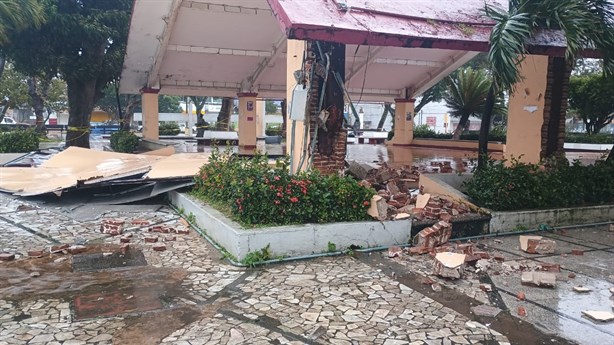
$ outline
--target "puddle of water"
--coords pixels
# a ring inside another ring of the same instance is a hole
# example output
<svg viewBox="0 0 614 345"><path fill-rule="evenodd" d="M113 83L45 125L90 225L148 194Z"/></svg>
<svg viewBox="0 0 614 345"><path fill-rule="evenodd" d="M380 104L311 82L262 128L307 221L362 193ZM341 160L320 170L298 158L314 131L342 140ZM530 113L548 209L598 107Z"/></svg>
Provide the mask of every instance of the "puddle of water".
<svg viewBox="0 0 614 345"><path fill-rule="evenodd" d="M118 253L111 253L109 256L102 253L84 254L76 255L72 257L72 265L73 271L78 272L94 271L108 269L135 266L143 266L147 265L146 259L141 251L137 249L131 249L124 254Z"/></svg>

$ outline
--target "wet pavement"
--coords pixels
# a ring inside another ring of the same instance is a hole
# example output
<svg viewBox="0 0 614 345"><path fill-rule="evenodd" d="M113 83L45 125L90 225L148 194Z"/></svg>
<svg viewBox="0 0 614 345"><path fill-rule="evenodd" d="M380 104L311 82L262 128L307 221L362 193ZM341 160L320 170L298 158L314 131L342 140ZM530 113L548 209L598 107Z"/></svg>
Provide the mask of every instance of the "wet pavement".
<svg viewBox="0 0 614 345"><path fill-rule="evenodd" d="M465 279L450 281L431 276L429 255L389 259L382 251L283 263L250 269L229 265L222 255L192 229L187 234L149 232L154 223L174 230L187 228L180 216L164 204L86 207L65 199L36 201L0 195L0 250L17 254L14 261L0 261L0 344L402 344L571 344L573 339L583 344L605 344L614 338L613 324L596 324L578 314L585 307L607 310L612 302L606 291L613 273L614 235L602 227L546 234L559 242L557 254L525 258L516 248L517 236L479 241L493 255L504 255L507 260L560 261L562 266L561 280L570 272L577 274L575 280L561 281L555 290L519 286L519 272L495 272L469 273ZM122 219L126 221L123 235L130 235L127 252L123 255L119 236L113 237L99 232L102 219ZM503 310L495 319L485 319L472 314L469 307L483 304L497 306ZM49 246L58 244L85 245L87 251L77 254L49 253ZM578 296L570 290L577 283L592 287L595 294ZM496 290L487 294L477 286L485 281L491 282ZM516 315L517 303L526 307L528 315L523 318ZM43 257L28 257L28 251L45 249ZM571 256L566 253L572 249L584 249L584 256ZM521 288L528 298L521 303L514 297ZM441 283L442 291L432 291L431 280Z"/></svg>

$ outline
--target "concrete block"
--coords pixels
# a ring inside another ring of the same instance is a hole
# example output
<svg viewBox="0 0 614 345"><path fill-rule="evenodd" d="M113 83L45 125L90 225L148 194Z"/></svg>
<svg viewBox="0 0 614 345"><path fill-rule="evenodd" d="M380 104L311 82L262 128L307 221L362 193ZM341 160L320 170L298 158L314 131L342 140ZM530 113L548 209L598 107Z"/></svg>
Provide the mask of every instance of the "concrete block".
<svg viewBox="0 0 614 345"><path fill-rule="evenodd" d="M434 259L433 267L434 269L434 273L442 277L452 278L457 279L461 278L464 272L465 254L460 254L448 252L442 253L437 253Z"/></svg>
<svg viewBox="0 0 614 345"><path fill-rule="evenodd" d="M541 272L530 271L526 272L523 272L521 276L521 283L524 285L532 285L540 287L544 287L553 288L556 286L556 276L554 273L546 272Z"/></svg>

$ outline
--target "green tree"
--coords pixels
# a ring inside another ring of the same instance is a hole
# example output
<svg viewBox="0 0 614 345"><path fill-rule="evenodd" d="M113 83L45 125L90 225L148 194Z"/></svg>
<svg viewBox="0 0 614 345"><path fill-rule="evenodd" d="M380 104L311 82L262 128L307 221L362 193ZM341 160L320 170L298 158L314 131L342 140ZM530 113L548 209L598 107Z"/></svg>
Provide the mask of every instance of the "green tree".
<svg viewBox="0 0 614 345"><path fill-rule="evenodd" d="M554 79L564 84L571 72L571 66L585 47L593 47L600 50L604 58L603 71L610 75L614 70L614 4L607 0L510 0L508 11L487 5L484 12L496 22L490 34L490 48L488 54L489 68L494 78L487 96L486 106L480 131L478 169L485 167L488 152L487 148L490 123L494 108L496 95L505 91L512 93L515 84L521 80L520 64L527 53L527 43L541 29L560 30L564 34L567 44L565 58L555 58ZM567 102L559 97L552 99L548 131L549 144L545 155L553 154L556 148L550 140L558 129L558 122L552 117L564 117L561 113Z"/></svg>
<svg viewBox="0 0 614 345"><path fill-rule="evenodd" d="M27 103L29 101L28 90L26 82L27 77L15 70L11 64L7 64L5 72L0 79L0 107L1 105L0 121L3 119L8 109L16 109Z"/></svg>
<svg viewBox="0 0 614 345"><path fill-rule="evenodd" d="M569 96L570 105L581 117L585 125L588 134L596 134L604 127L614 120L614 76L605 76L600 73L579 76L572 76L570 81Z"/></svg>
<svg viewBox="0 0 614 345"><path fill-rule="evenodd" d="M448 86L443 98L450 111L451 116L460 118L457 126L453 133L452 140L459 140L461 135L467 128L469 116L473 116L481 118L485 108L485 102L491 83L491 79L485 70L468 67L459 70L444 80ZM497 115L504 115L506 112L504 101L501 95L496 99L494 113Z"/></svg>
<svg viewBox="0 0 614 345"><path fill-rule="evenodd" d="M90 116L95 104L104 94L104 90L110 82L117 78L121 72L127 38L132 0L47 0L47 21L39 28L28 28L12 36L7 51L15 63L16 67L31 76L39 76L53 73L57 70L66 82L69 106L69 125L66 141L67 146L89 147L89 134Z"/></svg>
<svg viewBox="0 0 614 345"><path fill-rule="evenodd" d="M268 100L266 100L265 103L265 110L266 114L276 114L278 110L278 106L277 105L274 101Z"/></svg>

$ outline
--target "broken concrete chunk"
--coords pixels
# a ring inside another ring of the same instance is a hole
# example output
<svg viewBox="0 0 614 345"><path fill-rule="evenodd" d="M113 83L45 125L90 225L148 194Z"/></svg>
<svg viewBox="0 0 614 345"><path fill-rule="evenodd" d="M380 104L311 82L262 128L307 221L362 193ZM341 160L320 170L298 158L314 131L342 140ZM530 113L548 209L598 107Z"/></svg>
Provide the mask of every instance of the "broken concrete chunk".
<svg viewBox="0 0 614 345"><path fill-rule="evenodd" d="M433 265L434 273L440 276L445 277L458 279L461 278L464 272L465 254L460 254L448 252L442 253L437 253L435 257Z"/></svg>
<svg viewBox="0 0 614 345"><path fill-rule="evenodd" d="M493 290L493 289L491 284L480 284L479 286L482 291L487 292L492 292Z"/></svg>
<svg viewBox="0 0 614 345"><path fill-rule="evenodd" d="M521 278L521 283L524 285L532 285L540 287L551 287L549 288L555 287L556 283L556 276L554 273L529 271L530 272L523 272Z"/></svg>
<svg viewBox="0 0 614 345"><path fill-rule="evenodd" d="M475 306L470 308L474 315L479 316L486 317L490 317L494 318L495 317L501 312L501 309L494 307L486 305L478 305L480 306Z"/></svg>
<svg viewBox="0 0 614 345"><path fill-rule="evenodd" d="M389 248L388 252L388 256L389 258L400 257L402 254L402 248L398 246L393 246Z"/></svg>
<svg viewBox="0 0 614 345"><path fill-rule="evenodd" d="M410 218L410 215L407 213L399 213L394 216L394 220L401 220Z"/></svg>
<svg viewBox="0 0 614 345"><path fill-rule="evenodd" d="M374 195L370 202L370 206L367 212L369 215L381 221L385 220L387 216L387 212L388 206L385 199L379 195Z"/></svg>
<svg viewBox="0 0 614 345"><path fill-rule="evenodd" d="M552 240L546 239L540 236L527 236L523 235L519 237L521 250L533 254L547 254L554 253L556 246L556 242Z"/></svg>
<svg viewBox="0 0 614 345"><path fill-rule="evenodd" d="M416 208L422 208L426 207L430 199L431 195L427 193L428 194L420 194L417 196L416 203Z"/></svg>
<svg viewBox="0 0 614 345"><path fill-rule="evenodd" d="M595 311L590 310L586 311L582 311L582 314L593 320L601 322L609 322L614 320L614 313L607 311Z"/></svg>
<svg viewBox="0 0 614 345"><path fill-rule="evenodd" d="M592 289L588 287L583 286L579 285L581 286L575 286L573 287L573 291L580 293L587 293L591 291L592 291Z"/></svg>
<svg viewBox="0 0 614 345"><path fill-rule="evenodd" d="M74 245L67 248L68 252L73 255L85 252L87 248L85 246L79 245Z"/></svg>

